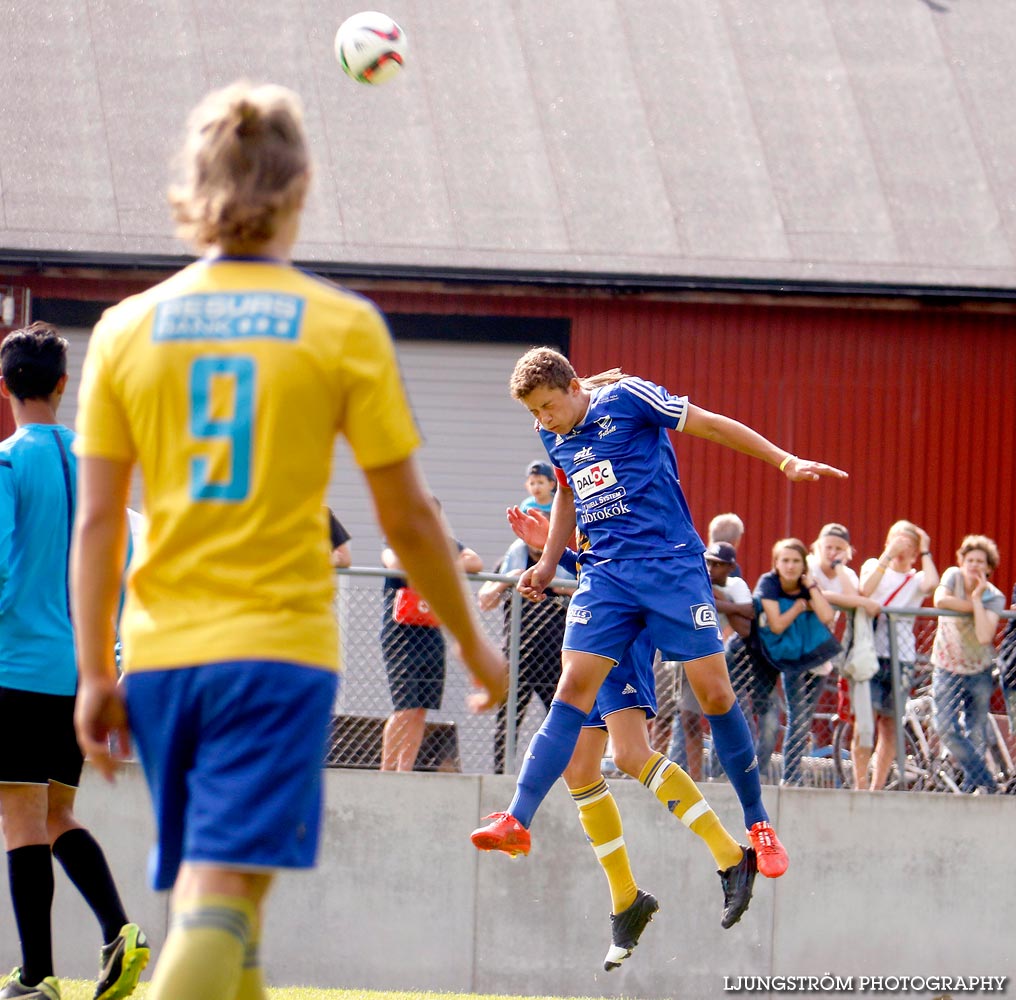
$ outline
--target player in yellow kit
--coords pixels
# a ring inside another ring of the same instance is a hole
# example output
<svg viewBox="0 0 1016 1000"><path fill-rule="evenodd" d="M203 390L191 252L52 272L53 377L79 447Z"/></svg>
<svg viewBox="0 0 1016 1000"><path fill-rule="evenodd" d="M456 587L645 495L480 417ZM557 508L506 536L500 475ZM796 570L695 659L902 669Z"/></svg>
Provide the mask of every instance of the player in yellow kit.
<svg viewBox="0 0 1016 1000"><path fill-rule="evenodd" d="M127 735L127 717L152 794L159 829L152 869L156 888L173 888L173 920L148 995L151 1000L248 1000L265 996L257 953L261 906L276 867L312 867L317 851L324 741L336 691L337 643L323 505L335 434L343 432L369 484L383 532L408 573L458 641L465 663L486 690L473 696L475 708L490 707L505 693L505 661L481 633L413 456L419 443L384 320L371 303L296 270L289 262L309 179L309 158L298 99L282 87L237 84L209 95L193 113L182 159L185 177L170 193L179 229L205 256L156 287L107 310L94 332L85 366L79 409L79 503L72 576L81 672L76 721L82 747L108 777L115 768L107 738ZM122 627L125 684L116 683L111 630L124 543L123 515L134 465L141 467L147 528L132 561Z"/></svg>

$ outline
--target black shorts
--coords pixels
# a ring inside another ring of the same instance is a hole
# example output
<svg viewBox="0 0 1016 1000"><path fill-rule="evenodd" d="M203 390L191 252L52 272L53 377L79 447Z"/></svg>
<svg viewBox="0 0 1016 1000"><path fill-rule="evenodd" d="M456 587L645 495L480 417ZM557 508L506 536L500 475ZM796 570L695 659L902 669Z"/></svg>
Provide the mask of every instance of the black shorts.
<svg viewBox="0 0 1016 1000"><path fill-rule="evenodd" d="M76 696L60 696L0 687L0 717L3 721L3 736L0 740L0 783L47 784L50 780L76 789L79 784L84 759L76 739L73 719Z"/></svg>
<svg viewBox="0 0 1016 1000"><path fill-rule="evenodd" d="M445 678L445 642L440 628L399 624L387 629L382 640L382 648L394 709L398 711L423 708L436 710L441 708Z"/></svg>

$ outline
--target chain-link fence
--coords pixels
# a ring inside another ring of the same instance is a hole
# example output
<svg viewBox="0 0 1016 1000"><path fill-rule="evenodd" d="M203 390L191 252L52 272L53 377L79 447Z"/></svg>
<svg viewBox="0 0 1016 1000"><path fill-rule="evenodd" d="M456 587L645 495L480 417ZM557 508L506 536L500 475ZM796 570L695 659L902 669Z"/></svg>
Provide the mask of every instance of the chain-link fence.
<svg viewBox="0 0 1016 1000"><path fill-rule="evenodd" d="M989 649L977 641L971 616L928 608L901 608L882 614L875 624L875 642L880 670L868 684L875 723L875 739L855 741L855 719L850 686L834 669L823 674L788 675L779 673L738 638L728 644L727 657L732 683L755 739L763 781L822 787L865 787L956 792L1016 792L1014 721L1016 717L1016 664L1009 666L1008 644L1001 641L1013 613L1005 612ZM704 743L705 777L719 777L711 763L708 739ZM898 761L905 760L902 784ZM856 771L865 771L860 782Z"/></svg>
<svg viewBox="0 0 1016 1000"><path fill-rule="evenodd" d="M1005 686L1004 657L993 655L978 672L957 673L932 665L965 640L973 626L970 616L927 608L906 608L883 614L875 629L881 670L870 683L874 710L883 717L873 760L852 753L854 722L848 685L836 672L782 675L737 639L727 645L727 660L732 684L756 742L763 781L819 787L856 787L855 767L865 767L865 784L917 790L964 791L1016 791L1015 745L1012 722L1016 708L1016 663ZM571 583L538 605L523 600L514 588L515 577L481 573L468 577L474 600L482 588L502 592L488 598L480 615L485 632L506 651L512 669L509 696L499 712L475 716L465 707L470 681L450 642L438 628L395 622L395 596L403 581L385 569L340 570L337 602L344 672L327 761L331 766L377 768L393 743L401 712L426 713L415 769L477 773L518 772L522 753L544 717L560 675L560 652ZM684 766L697 780L726 780L712 752L708 726L679 663L657 662L658 717L649 727L652 744ZM993 647L997 651L1012 612L1003 615ZM897 759L906 760L901 785Z"/></svg>
<svg viewBox="0 0 1016 1000"><path fill-rule="evenodd" d="M570 585L565 583L539 605L521 599L514 587L517 577L478 573L468 578L474 601L484 584L491 593L487 610L479 612L484 631L504 650L510 661L512 682L506 704L495 713L474 715L465 706L471 683L450 639L439 628L396 621L396 594L405 581L385 570L355 568L339 571L337 611L339 617L343 674L327 763L332 766L379 768L384 753L391 764L393 748L400 741L402 722L426 708L426 719L414 769L491 773L503 770L517 772L523 750L544 718L560 676L560 657Z"/></svg>

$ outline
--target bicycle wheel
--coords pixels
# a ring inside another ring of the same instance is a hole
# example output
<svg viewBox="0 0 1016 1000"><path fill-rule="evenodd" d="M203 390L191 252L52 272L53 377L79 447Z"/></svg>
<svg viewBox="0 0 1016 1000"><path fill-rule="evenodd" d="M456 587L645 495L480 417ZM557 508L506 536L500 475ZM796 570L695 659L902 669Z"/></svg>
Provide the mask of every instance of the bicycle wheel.
<svg viewBox="0 0 1016 1000"><path fill-rule="evenodd" d="M853 726L852 720L844 720L837 718L833 724L832 741L832 761L838 787L854 789L855 785L853 762L850 754Z"/></svg>
<svg viewBox="0 0 1016 1000"><path fill-rule="evenodd" d="M931 787L931 774L927 758L911 730L912 720L906 720L904 731L906 786L908 790L921 790ZM839 720L834 724L833 737L833 765L840 786L852 789L856 787L853 762L850 752L853 728L853 722ZM885 786L885 790L896 790L899 786L899 770L896 760L890 767Z"/></svg>
<svg viewBox="0 0 1016 1000"><path fill-rule="evenodd" d="M919 724L915 721L909 718L904 721L904 735L906 790L915 791L928 790L932 785L932 767L927 755L921 747L912 728ZM887 779L886 788L897 789L899 785L899 773L898 762L894 761Z"/></svg>

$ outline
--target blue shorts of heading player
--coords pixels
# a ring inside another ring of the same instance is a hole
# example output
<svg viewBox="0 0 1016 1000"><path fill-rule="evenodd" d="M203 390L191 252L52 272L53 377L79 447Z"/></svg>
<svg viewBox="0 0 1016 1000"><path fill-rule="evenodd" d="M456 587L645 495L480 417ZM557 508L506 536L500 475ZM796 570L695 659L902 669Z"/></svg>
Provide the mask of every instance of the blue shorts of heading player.
<svg viewBox="0 0 1016 1000"><path fill-rule="evenodd" d="M640 634L647 629L654 645L666 659L689 661L723 651L723 644L707 569L701 555L688 553L644 561L618 560L601 562L585 567L570 606L563 645L563 649L590 653L618 661Z"/></svg>

